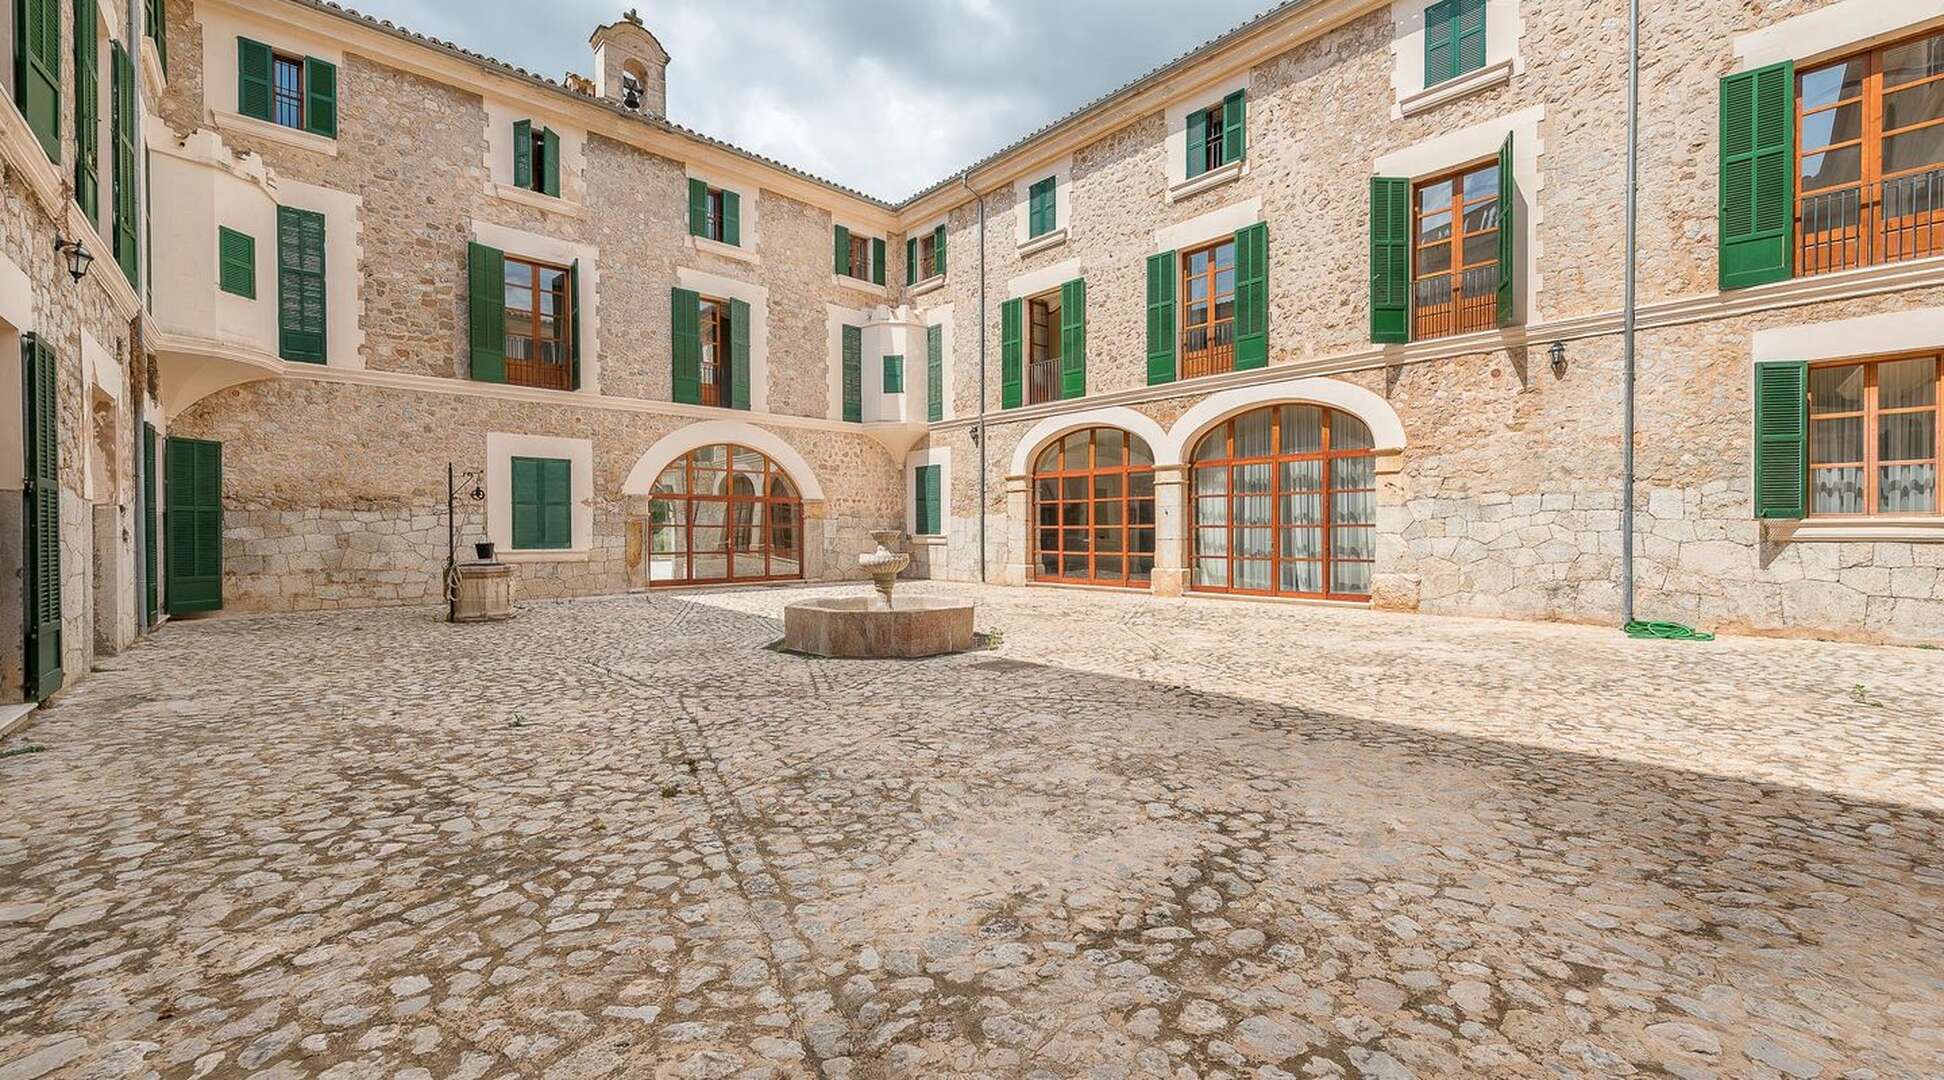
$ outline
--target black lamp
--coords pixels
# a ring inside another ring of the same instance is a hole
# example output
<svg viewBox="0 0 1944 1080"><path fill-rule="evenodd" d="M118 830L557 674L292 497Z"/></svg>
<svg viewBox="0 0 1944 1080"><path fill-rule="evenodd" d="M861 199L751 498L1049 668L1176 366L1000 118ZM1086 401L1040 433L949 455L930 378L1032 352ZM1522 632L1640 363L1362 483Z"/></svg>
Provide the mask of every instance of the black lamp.
<svg viewBox="0 0 1944 1080"><path fill-rule="evenodd" d="M95 258L79 239L70 241L57 235L55 246L56 253L66 257L68 271L77 284L85 277Z"/></svg>
<svg viewBox="0 0 1944 1080"><path fill-rule="evenodd" d="M1566 372L1566 347L1563 341L1554 341L1548 351L1551 369L1557 378L1563 378Z"/></svg>

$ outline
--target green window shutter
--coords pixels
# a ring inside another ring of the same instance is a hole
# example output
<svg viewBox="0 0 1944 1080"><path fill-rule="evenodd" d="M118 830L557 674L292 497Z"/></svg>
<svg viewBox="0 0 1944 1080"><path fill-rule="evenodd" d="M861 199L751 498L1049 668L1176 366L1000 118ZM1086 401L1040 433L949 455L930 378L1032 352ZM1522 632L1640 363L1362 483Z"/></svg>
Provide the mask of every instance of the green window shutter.
<svg viewBox="0 0 1944 1080"><path fill-rule="evenodd" d="M888 354L882 358L882 389L885 394L902 394L904 390L904 359L902 355Z"/></svg>
<svg viewBox="0 0 1944 1080"><path fill-rule="evenodd" d="M1754 408L1754 513L1758 519L1799 519L1806 516L1808 415L1807 364L1802 362L1766 362L1755 365Z"/></svg>
<svg viewBox="0 0 1944 1080"><path fill-rule="evenodd" d="M114 158L112 173L114 206L113 241L115 259L130 284L140 288L140 268L136 161L134 137L135 71L129 55L119 43L114 43L111 52L113 106L112 133Z"/></svg>
<svg viewBox="0 0 1944 1080"><path fill-rule="evenodd" d="M1023 352L1022 346L1023 304L1022 299L1010 299L1001 304L1001 344L1002 348L1001 407L1007 409L1019 407L1022 403L1022 382Z"/></svg>
<svg viewBox="0 0 1944 1080"><path fill-rule="evenodd" d="M919 535L937 536L942 534L942 503L941 482L942 466L934 464L919 466L914 473L915 528Z"/></svg>
<svg viewBox="0 0 1944 1080"><path fill-rule="evenodd" d="M1794 274L1794 64L1788 62L1723 78L1720 85L1719 266L1720 287L1725 290L1788 279Z"/></svg>
<svg viewBox="0 0 1944 1080"><path fill-rule="evenodd" d="M470 375L476 381L505 382L505 313L504 256L501 250L474 242L468 246Z"/></svg>
<svg viewBox="0 0 1944 1080"><path fill-rule="evenodd" d="M255 299L254 237L219 225L218 247L219 263L219 286L222 291L251 299Z"/></svg>
<svg viewBox="0 0 1944 1080"><path fill-rule="evenodd" d="M1515 319L1518 222L1516 195L1513 134L1508 133L1499 153L1497 260L1498 275L1496 305L1496 325L1503 327L1512 325Z"/></svg>
<svg viewBox="0 0 1944 1080"><path fill-rule="evenodd" d="M935 228L933 236L934 240L934 276L943 276L947 271L947 234L945 225L941 224Z"/></svg>
<svg viewBox="0 0 1944 1080"><path fill-rule="evenodd" d="M338 130L337 88L336 71L334 64L312 57L306 57L304 61L305 115L305 130L329 138L336 138Z"/></svg>
<svg viewBox="0 0 1944 1080"><path fill-rule="evenodd" d="M514 183L516 187L529 190L534 189L532 148L533 150L531 121L523 119L513 122L513 145Z"/></svg>
<svg viewBox="0 0 1944 1080"><path fill-rule="evenodd" d="M738 193L726 189L722 191L723 242L735 246L740 246L740 198Z"/></svg>
<svg viewBox="0 0 1944 1080"><path fill-rule="evenodd" d="M929 422L942 422L944 401L942 324L934 324L927 327L927 362L926 375L927 397L927 418Z"/></svg>
<svg viewBox="0 0 1944 1080"><path fill-rule="evenodd" d="M1062 350L1061 363L1062 399L1081 398L1085 393L1086 337L1085 283L1083 279L1074 279L1061 286L1061 320Z"/></svg>
<svg viewBox="0 0 1944 1080"><path fill-rule="evenodd" d="M907 275L906 285L910 286L915 284L917 280L918 262L918 240L914 237L909 237L907 241L906 249Z"/></svg>
<svg viewBox="0 0 1944 1080"><path fill-rule="evenodd" d="M272 84L272 52L268 45L239 36L237 40L238 60L237 65L238 79L237 112L241 115L267 121L271 120L273 95Z"/></svg>
<svg viewBox="0 0 1944 1080"><path fill-rule="evenodd" d="M565 459L514 457L510 460L511 480L512 547L517 550L548 549L566 549L572 546L572 502L571 462Z"/></svg>
<svg viewBox="0 0 1944 1080"><path fill-rule="evenodd" d="M885 282L886 241L882 238L872 238L872 283L882 286Z"/></svg>
<svg viewBox="0 0 1944 1080"><path fill-rule="evenodd" d="M325 220L322 214L288 207L278 207L278 285L280 354L284 359L317 363L325 363L326 331Z"/></svg>
<svg viewBox="0 0 1944 1080"><path fill-rule="evenodd" d="M221 443L169 436L165 441L165 483L166 607L171 616L222 608L222 542L223 526Z"/></svg>
<svg viewBox="0 0 1944 1080"><path fill-rule="evenodd" d="M60 162L61 74L60 53L62 38L60 0L16 0L15 83L16 103L51 161Z"/></svg>
<svg viewBox="0 0 1944 1080"><path fill-rule="evenodd" d="M1411 185L1409 179L1376 177L1371 180L1370 215L1370 276L1371 340L1375 343L1404 343L1410 341L1410 265Z"/></svg>
<svg viewBox="0 0 1944 1080"><path fill-rule="evenodd" d="M1176 379L1177 335L1176 308L1176 252L1170 251L1151 256L1147 262L1147 345L1148 385L1172 383Z"/></svg>
<svg viewBox="0 0 1944 1080"><path fill-rule="evenodd" d="M153 628L158 617L160 596L158 546L160 542L157 493L158 472L157 468L158 434L153 425L145 422L143 426L143 515L142 519L144 560L144 610L147 624Z"/></svg>
<svg viewBox="0 0 1944 1080"><path fill-rule="evenodd" d="M540 480L539 459L513 457L510 462L512 545L513 549L527 549L537 547L540 534Z"/></svg>
<svg viewBox="0 0 1944 1080"><path fill-rule="evenodd" d="M1245 156L1246 140L1246 91L1239 90L1228 95L1223 104L1224 129L1222 163L1227 164L1242 160Z"/></svg>
<svg viewBox="0 0 1944 1080"><path fill-rule="evenodd" d="M837 225L833 228L834 246L834 273L845 276L853 276L850 255L850 235L847 226Z"/></svg>
<svg viewBox="0 0 1944 1080"><path fill-rule="evenodd" d="M27 626L26 687L29 698L43 700L59 689L63 681L60 508L60 447L58 427L57 368L54 352L38 334L30 333L21 336L25 399L23 413L25 423L26 529L24 557L25 609Z"/></svg>
<svg viewBox="0 0 1944 1080"><path fill-rule="evenodd" d="M1057 206L1056 199L1057 177L1048 177L1032 185L1029 191L1029 238L1041 236L1055 229L1057 222Z"/></svg>
<svg viewBox="0 0 1944 1080"><path fill-rule="evenodd" d="M1457 0L1438 0L1425 10L1425 31L1424 85L1428 88L1449 80L1456 75L1455 29L1457 22Z"/></svg>
<svg viewBox="0 0 1944 1080"><path fill-rule="evenodd" d="M1453 0L1457 6L1453 37L1454 75L1461 75L1484 68L1486 57L1486 18L1487 0Z"/></svg>
<svg viewBox="0 0 1944 1080"><path fill-rule="evenodd" d="M571 321L569 327L571 364L571 388L578 391L582 386L581 356L582 352L582 328L585 324L582 314L579 261L574 259L569 268L568 292Z"/></svg>
<svg viewBox="0 0 1944 1080"><path fill-rule="evenodd" d="M145 17L146 33L155 43L159 62L166 76L168 69L168 59L166 21L166 5L164 0L145 0Z"/></svg>
<svg viewBox="0 0 1944 1080"><path fill-rule="evenodd" d="M862 404L861 374L862 360L861 327L846 325L842 327L841 381L842 385L842 419L847 422L861 422Z"/></svg>
<svg viewBox="0 0 1944 1080"><path fill-rule="evenodd" d="M1237 370L1260 368L1267 364L1268 272L1267 223L1257 223L1235 233L1235 264L1236 268L1233 367Z"/></svg>
<svg viewBox="0 0 1944 1080"><path fill-rule="evenodd" d="M700 404L700 297L696 292L675 287L671 292L672 366L672 398L677 403Z"/></svg>
<svg viewBox="0 0 1944 1080"><path fill-rule="evenodd" d="M559 162L560 156L558 135L550 127L542 130L542 156L540 172L540 193L556 198L560 196L560 173Z"/></svg>
<svg viewBox="0 0 1944 1080"><path fill-rule="evenodd" d="M750 333L750 305L742 300L730 299L730 339L729 344L731 371L731 408L747 411L751 408Z"/></svg>
<svg viewBox="0 0 1944 1080"><path fill-rule="evenodd" d="M74 178L76 203L90 222L98 222L99 202L98 133L99 103L97 33L98 5L84 1L74 3L75 121L77 148Z"/></svg>
<svg viewBox="0 0 1944 1080"><path fill-rule="evenodd" d="M1191 179L1206 172L1206 143L1208 136L1206 128L1207 115L1205 110L1198 109L1188 115L1187 122L1186 153L1186 176Z"/></svg>
<svg viewBox="0 0 1944 1080"><path fill-rule="evenodd" d="M707 218L708 208L708 186L706 181L690 177L688 181L688 210L690 235L704 237L708 236L709 231Z"/></svg>

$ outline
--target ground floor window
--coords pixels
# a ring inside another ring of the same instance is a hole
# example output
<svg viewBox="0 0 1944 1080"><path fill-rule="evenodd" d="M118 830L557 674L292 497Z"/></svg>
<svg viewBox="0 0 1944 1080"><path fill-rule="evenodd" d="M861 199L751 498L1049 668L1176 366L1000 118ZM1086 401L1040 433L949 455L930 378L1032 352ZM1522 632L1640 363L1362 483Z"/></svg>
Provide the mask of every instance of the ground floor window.
<svg viewBox="0 0 1944 1080"><path fill-rule="evenodd" d="M664 469L650 492L650 583L657 584L797 579L802 576L802 503L796 487L777 464L759 451L736 445L718 444L695 449Z"/></svg>
<svg viewBox="0 0 1944 1080"><path fill-rule="evenodd" d="M1809 369L1809 462L1810 514L1821 516L1864 516L1876 514L1926 514L1938 512L1937 478L1940 453L1939 393L1940 357L1926 356L1816 366Z"/></svg>
<svg viewBox="0 0 1944 1080"><path fill-rule="evenodd" d="M1139 438L1115 428L1095 428L1071 433L1045 448L1035 461L1033 476L1035 511L1034 563L1036 580L1121 586L1146 586L1151 579L1155 548L1154 470L1151 449Z"/></svg>
<svg viewBox="0 0 1944 1080"><path fill-rule="evenodd" d="M1375 460L1371 433L1362 420L1322 406L1294 404L1267 407L1235 416L1202 438L1192 454L1192 586L1195 590L1354 600L1368 599L1375 557Z"/></svg>

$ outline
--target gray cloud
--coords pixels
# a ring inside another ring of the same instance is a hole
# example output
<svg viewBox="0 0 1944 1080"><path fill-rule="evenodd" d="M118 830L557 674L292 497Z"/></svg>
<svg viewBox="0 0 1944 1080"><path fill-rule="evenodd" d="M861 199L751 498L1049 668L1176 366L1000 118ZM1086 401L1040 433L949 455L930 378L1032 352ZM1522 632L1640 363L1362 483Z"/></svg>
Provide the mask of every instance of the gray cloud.
<svg viewBox="0 0 1944 1080"><path fill-rule="evenodd" d="M741 0L651 0L641 5L643 20L670 52L670 118L714 136L881 197L901 198L1275 5L1273 0L1201 0L1186 8L1176 0ZM545 21L534 20L532 0L347 0L363 11L547 76L592 69L586 39L596 25L614 19L627 0L555 0Z"/></svg>

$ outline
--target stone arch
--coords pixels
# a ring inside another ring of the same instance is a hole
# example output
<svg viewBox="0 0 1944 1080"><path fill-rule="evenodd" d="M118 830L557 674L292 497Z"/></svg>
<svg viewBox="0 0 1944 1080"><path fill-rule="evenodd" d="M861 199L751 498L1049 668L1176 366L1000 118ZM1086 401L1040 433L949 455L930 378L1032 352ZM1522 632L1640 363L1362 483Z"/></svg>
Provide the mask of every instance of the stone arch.
<svg viewBox="0 0 1944 1080"><path fill-rule="evenodd" d="M798 495L804 502L821 502L825 496L814 470L801 454L775 433L746 422L731 420L710 420L687 425L663 437L642 454L629 473L622 487L623 496L647 496L663 470L684 454L707 445L727 442L760 451L785 470L798 489Z"/></svg>
<svg viewBox="0 0 1944 1080"><path fill-rule="evenodd" d="M1010 464L1008 476L1025 476L1030 470L1034 456L1049 443L1076 430L1099 427L1118 428L1138 437L1148 444L1156 466L1173 465L1180 463L1179 446L1155 420L1130 408L1116 406L1090 409L1043 419L1029 430L1016 446Z"/></svg>
<svg viewBox="0 0 1944 1080"><path fill-rule="evenodd" d="M1312 377L1238 388L1210 395L1181 415L1168 435L1178 463L1206 433L1234 415L1268 405L1286 403L1303 403L1327 406L1352 415L1369 427L1377 455L1395 455L1407 447L1402 421L1388 401L1376 393L1340 380Z"/></svg>

